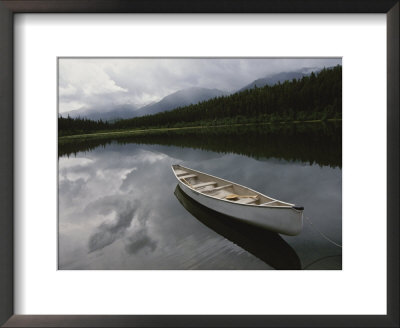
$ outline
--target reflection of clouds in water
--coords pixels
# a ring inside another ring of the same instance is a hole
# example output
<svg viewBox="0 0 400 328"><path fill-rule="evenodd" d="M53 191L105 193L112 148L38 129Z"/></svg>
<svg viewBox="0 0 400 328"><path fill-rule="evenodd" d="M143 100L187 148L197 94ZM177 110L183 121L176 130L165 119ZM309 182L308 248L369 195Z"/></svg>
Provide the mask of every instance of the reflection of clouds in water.
<svg viewBox="0 0 400 328"><path fill-rule="evenodd" d="M70 195L74 198L75 198L84 191L85 185L86 185L86 181L85 180L81 178L82 179L72 180L66 179L59 183L59 191L61 194L65 194Z"/></svg>
<svg viewBox="0 0 400 328"><path fill-rule="evenodd" d="M92 166L86 167L80 165L81 161L74 161L77 165L69 165L62 168L65 178L60 186L63 196L63 205L68 205L64 200L69 199L69 206L75 207L74 218L67 220L68 224L64 221L61 227L74 228L70 225L75 221L76 225L80 225L83 218L91 223L86 222L87 229L92 230L86 239L89 253L101 250L117 241L126 239L126 251L130 254L136 253L142 249L154 250L157 243L150 235L145 223L149 217L159 218L160 214L152 209L154 200L161 205L165 200L154 192L154 183L148 183L154 181L160 181L166 173L163 169L165 167L170 168L162 161L168 157L161 153L154 153L135 147L137 151L131 156L115 157L113 151L109 154L101 152L97 154L93 153L88 154L96 159L91 158ZM78 173L85 173L91 177L86 184L84 180L70 181L69 177ZM61 208L60 214L67 214L69 210ZM84 208L77 212L80 203L84 203ZM81 192L78 186L86 188L85 193Z"/></svg>
<svg viewBox="0 0 400 328"><path fill-rule="evenodd" d="M103 248L113 243L116 239L121 237L130 226L134 216L135 209L131 208L118 214L116 220L111 223L104 222L97 228L95 233L90 236L88 244L89 252L92 252Z"/></svg>
<svg viewBox="0 0 400 328"><path fill-rule="evenodd" d="M81 179L87 181L90 177L87 172L88 166L93 165L93 160L91 159L79 157L73 157L69 158L59 158L59 183L62 184L65 180L70 181L75 181Z"/></svg>
<svg viewBox="0 0 400 328"><path fill-rule="evenodd" d="M142 250L149 250L152 252L156 249L157 245L157 242L151 239L148 235L148 233L146 229L140 229L142 230L135 231L135 233L129 237L128 236L127 241L125 246L125 250L130 254L135 254Z"/></svg>
<svg viewBox="0 0 400 328"><path fill-rule="evenodd" d="M59 269L174 269L195 268L206 269L243 268L267 268L264 263L210 230L192 217L179 203L174 195L176 180L169 165L178 163L238 182L275 197L305 205L310 202L310 196L326 205L328 198L333 198L332 211L337 211L337 201L341 196L340 179L342 171L328 168L321 172L319 167L278 161L260 161L243 156L229 154L223 155L211 152L175 147L130 144L122 145L112 144L85 154L89 161L77 161L64 165L69 159L60 160L60 173L65 177L59 182L60 207L59 230ZM311 255L315 253L315 244L306 239L310 236L306 230L303 238L292 239L311 246L307 250ZM334 225L339 223L336 217L333 221L331 213L325 217ZM89 177L74 180L74 176ZM315 181L323 181L315 187Z"/></svg>
<svg viewBox="0 0 400 328"><path fill-rule="evenodd" d="M119 194L98 199L88 205L85 211L88 215L95 213L106 216L115 211L116 219L106 220L96 227L94 232L90 235L88 243L89 253L100 250L110 245L119 239L127 239L126 251L131 254L137 252L142 248L148 248L153 251L158 244L147 235L148 232L146 227L147 221L150 216L150 208L142 205L142 200L133 199L134 194L129 194L123 195Z"/></svg>
<svg viewBox="0 0 400 328"><path fill-rule="evenodd" d="M209 160L218 159L226 156L222 153L218 153L211 151L185 148L183 152L181 147L171 147L159 145L143 145L143 148L147 148L153 151L162 152L168 154L169 158L174 158L177 160L172 164L177 164L185 162L203 162Z"/></svg>
<svg viewBox="0 0 400 328"><path fill-rule="evenodd" d="M71 168L84 167L89 165L93 163L93 160L88 158L78 157L62 157L60 158L59 159L59 167L62 168Z"/></svg>
<svg viewBox="0 0 400 328"><path fill-rule="evenodd" d="M222 268L229 262L236 263L237 252L243 251L232 244L225 245L224 252L214 252L215 240L221 241L221 237L215 234L211 234L207 228L195 220L178 204L173 192L177 183L169 165L180 161L162 152L171 150L171 146L153 149L147 145L144 149L139 145L130 144L125 146L111 145L108 152L103 149L86 154L93 160L93 164L84 169L71 166L66 171L67 179L69 173L84 172L92 177L85 184L86 192L73 195L64 192L63 197L72 200L69 208L61 206L65 201L60 202L60 268L118 269L131 268L144 268L161 269L182 268L189 265L194 254L203 253L206 258L211 258L207 252L217 255L226 252L223 263L219 264ZM184 150L185 155L194 159L199 157L198 151ZM258 260L248 256L245 260L263 266ZM208 159L210 153L205 152ZM172 149L175 155L177 149Z"/></svg>

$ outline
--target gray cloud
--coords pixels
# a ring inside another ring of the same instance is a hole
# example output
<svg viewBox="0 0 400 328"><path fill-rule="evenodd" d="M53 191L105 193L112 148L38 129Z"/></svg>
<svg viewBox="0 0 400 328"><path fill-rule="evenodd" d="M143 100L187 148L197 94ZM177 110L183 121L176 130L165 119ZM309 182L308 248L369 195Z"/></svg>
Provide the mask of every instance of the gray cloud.
<svg viewBox="0 0 400 328"><path fill-rule="evenodd" d="M319 68L332 66L341 63L341 58L311 58L305 59L247 58L243 59L235 58L226 59L208 58L186 58L181 59L165 58L126 58L94 59L81 59L65 58L59 60L59 112L63 113L78 109L96 109L96 111L106 111L121 106L139 107L161 99L169 94L179 90L194 87L214 88L230 92L237 90L256 79L261 78L281 72L297 70L304 68Z"/></svg>

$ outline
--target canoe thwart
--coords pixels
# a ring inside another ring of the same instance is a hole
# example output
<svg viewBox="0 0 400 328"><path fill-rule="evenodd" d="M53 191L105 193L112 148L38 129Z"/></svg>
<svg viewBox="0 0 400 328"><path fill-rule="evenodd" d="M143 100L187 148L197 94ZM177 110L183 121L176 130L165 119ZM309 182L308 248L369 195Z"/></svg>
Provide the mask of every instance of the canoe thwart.
<svg viewBox="0 0 400 328"><path fill-rule="evenodd" d="M228 184L226 185L225 185L213 188L208 189L203 191L204 192L213 192L227 188L234 186L232 184Z"/></svg>
<svg viewBox="0 0 400 328"><path fill-rule="evenodd" d="M186 174L189 174L189 172L182 170L179 169L175 170L175 172L178 177Z"/></svg>
<svg viewBox="0 0 400 328"><path fill-rule="evenodd" d="M197 175L193 174L187 174L189 175L180 176L179 179L185 179L197 177Z"/></svg>
<svg viewBox="0 0 400 328"><path fill-rule="evenodd" d="M205 183L201 183L192 185L193 188L198 188L207 186L211 185L215 185L218 183L216 182L203 182Z"/></svg>

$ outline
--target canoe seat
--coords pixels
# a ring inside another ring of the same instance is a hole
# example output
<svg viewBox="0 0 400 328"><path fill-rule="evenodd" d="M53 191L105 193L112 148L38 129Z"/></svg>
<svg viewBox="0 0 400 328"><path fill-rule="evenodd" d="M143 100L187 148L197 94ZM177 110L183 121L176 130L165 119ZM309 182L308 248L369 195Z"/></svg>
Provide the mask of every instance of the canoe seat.
<svg viewBox="0 0 400 328"><path fill-rule="evenodd" d="M258 200L254 198L239 198L239 199L235 201L235 203L246 204L252 204L256 202Z"/></svg>
<svg viewBox="0 0 400 328"><path fill-rule="evenodd" d="M219 190L230 187L232 187L232 184L227 184L229 185L225 185L218 187L210 188L206 190L203 191L212 192Z"/></svg>
<svg viewBox="0 0 400 328"><path fill-rule="evenodd" d="M176 171L175 169L175 174L178 176L184 175L189 173L188 172L183 170L177 169Z"/></svg>
<svg viewBox="0 0 400 328"><path fill-rule="evenodd" d="M197 177L198 176L194 174L190 174L188 175L180 176L179 179L185 179Z"/></svg>
<svg viewBox="0 0 400 328"><path fill-rule="evenodd" d="M225 199L226 196L232 193L228 191L223 189L220 189L216 190L217 191L211 193L210 195L217 198L221 199Z"/></svg>
<svg viewBox="0 0 400 328"><path fill-rule="evenodd" d="M199 188L212 185L216 185L218 183L214 182L203 182L205 183L201 183L192 185L193 188Z"/></svg>

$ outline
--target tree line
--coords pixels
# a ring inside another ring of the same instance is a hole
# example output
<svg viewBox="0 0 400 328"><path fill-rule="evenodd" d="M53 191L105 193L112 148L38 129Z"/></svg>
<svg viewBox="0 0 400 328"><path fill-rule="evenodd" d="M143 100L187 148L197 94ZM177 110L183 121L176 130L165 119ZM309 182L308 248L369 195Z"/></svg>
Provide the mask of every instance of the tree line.
<svg viewBox="0 0 400 328"><path fill-rule="evenodd" d="M76 134L87 133L99 131L104 130L108 130L112 124L108 123L110 122L100 120L96 121L84 118L71 118L69 115L65 118L61 116L58 119L58 126L59 136L71 135Z"/></svg>
<svg viewBox="0 0 400 328"><path fill-rule="evenodd" d="M258 123L284 121L324 120L333 118L340 119L342 115L342 67L339 65L332 68L320 70L317 74L313 73L300 79L295 79L270 86L256 87L227 96L222 96L198 103L155 114L116 121L112 123L101 121L95 121L79 118L59 118L59 135L86 133L98 131L159 127L208 126L241 123Z"/></svg>

